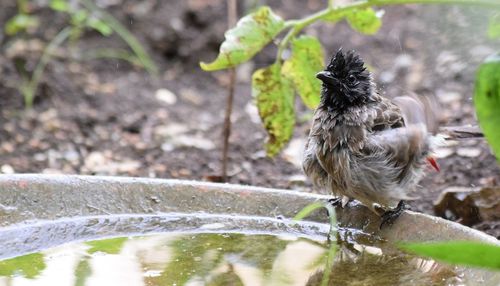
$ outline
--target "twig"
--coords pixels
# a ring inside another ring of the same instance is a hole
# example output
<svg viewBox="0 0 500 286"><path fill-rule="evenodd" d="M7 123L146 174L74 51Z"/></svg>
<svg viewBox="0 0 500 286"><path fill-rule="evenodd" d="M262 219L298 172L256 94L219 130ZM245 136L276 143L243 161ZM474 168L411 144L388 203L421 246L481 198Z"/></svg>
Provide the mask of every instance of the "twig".
<svg viewBox="0 0 500 286"><path fill-rule="evenodd" d="M448 127L444 127L440 128L439 133L446 135L449 139L459 139L476 138L480 138L484 137L483 133L482 132L478 126L456 126L450 127L452 126Z"/></svg>
<svg viewBox="0 0 500 286"><path fill-rule="evenodd" d="M228 93L226 107L225 117L224 121L223 138L222 168L222 179L224 182L227 181L227 169L228 157L229 139L231 131L231 117L235 86L236 72L234 67L229 70L229 80ZM237 17L237 5L236 0L227 0L228 10L228 24L229 28L230 28L236 25Z"/></svg>

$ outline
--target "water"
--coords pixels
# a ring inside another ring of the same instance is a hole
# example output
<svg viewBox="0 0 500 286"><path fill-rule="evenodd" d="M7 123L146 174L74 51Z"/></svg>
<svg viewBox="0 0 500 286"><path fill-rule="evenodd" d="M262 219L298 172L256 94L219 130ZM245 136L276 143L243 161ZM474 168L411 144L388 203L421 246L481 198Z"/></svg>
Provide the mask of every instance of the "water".
<svg viewBox="0 0 500 286"><path fill-rule="evenodd" d="M161 233L144 236L120 237L101 240L68 243L26 255L0 261L0 285L139 285L306 285L320 285L321 277L328 248L324 242L295 236L281 236L257 234L219 233ZM344 243L337 252L332 272L332 285L462 285L460 274L449 267L441 266L433 262L399 254L382 254L380 248Z"/></svg>
<svg viewBox="0 0 500 286"><path fill-rule="evenodd" d="M148 215L106 215L31 221L0 228L0 286L34 285L79 286L124 285L139 286L154 285L209 285L213 286L222 285L320 285L331 246L325 241L330 227L326 224L303 221L298 223L282 217L239 216L201 213L159 213ZM332 257L332 264L329 285L496 285L484 272L442 265L397 251L392 244L378 237L351 228L340 228L337 233L337 250ZM485 276L487 281L483 284L479 283Z"/></svg>
<svg viewBox="0 0 500 286"><path fill-rule="evenodd" d="M40 252L0 261L0 285L320 285L322 268L324 267L327 248L323 243L310 239L293 237L283 237L268 235L250 235L230 233L205 233L191 234L167 233L134 237L122 237L85 242L72 243L47 249ZM443 268L431 262L422 261L416 258L398 255L380 255L375 248L361 252L345 247L338 251L331 278L335 285L380 285L459 285L460 280L459 275L449 268Z"/></svg>

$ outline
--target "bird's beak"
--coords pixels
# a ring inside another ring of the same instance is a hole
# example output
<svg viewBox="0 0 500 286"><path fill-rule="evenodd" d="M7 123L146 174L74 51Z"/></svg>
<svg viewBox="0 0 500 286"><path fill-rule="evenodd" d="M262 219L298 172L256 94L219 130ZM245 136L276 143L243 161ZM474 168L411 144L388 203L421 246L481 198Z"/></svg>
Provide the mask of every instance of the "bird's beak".
<svg viewBox="0 0 500 286"><path fill-rule="evenodd" d="M440 171L440 168L435 159L436 158L431 157L427 157L427 160L430 165L438 172Z"/></svg>
<svg viewBox="0 0 500 286"><path fill-rule="evenodd" d="M326 71L322 71L316 74L316 78L320 79L323 82L330 85L335 85L339 82L338 81L335 77L333 77L331 72Z"/></svg>

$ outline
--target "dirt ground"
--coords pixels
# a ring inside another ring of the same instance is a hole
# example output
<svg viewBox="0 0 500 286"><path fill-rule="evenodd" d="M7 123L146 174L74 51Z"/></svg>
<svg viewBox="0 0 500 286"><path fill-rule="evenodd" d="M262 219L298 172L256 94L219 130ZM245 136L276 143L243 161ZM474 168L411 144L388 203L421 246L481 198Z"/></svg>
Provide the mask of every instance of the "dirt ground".
<svg viewBox="0 0 500 286"><path fill-rule="evenodd" d="M13 37L0 34L0 173L51 173L112 175L207 180L220 173L222 131L228 76L226 72L207 73L199 69L198 61L210 61L215 58L226 27L226 9L224 0L156 1L113 0L100 2L141 40L162 71L157 79L124 61L106 59L77 61L68 56L72 48L68 45L61 47L56 58L48 65L32 110L24 112L22 95L14 88L21 80L14 67L15 59L22 58L32 67L40 55L41 47L61 29L67 19L48 10L41 10L41 27L29 35ZM485 38L488 11L477 8L463 7L411 5L385 8L382 29L375 36L365 36L352 31L346 23L333 24L319 23L306 29L306 33L320 37L327 57L340 47L357 50L372 69L381 92L390 97L412 92L437 97L442 106L440 126L458 126L476 123L471 100L475 69L484 58L498 49L500 43ZM267 158L263 149L265 134L252 101L250 82L252 70L273 63L276 49L273 44L238 69L229 157L229 182L268 187L313 191L300 168L302 148L310 125L311 112L298 102L297 125L293 139L285 151L274 159ZM450 187L479 187L497 185L500 178L499 167L483 139L466 139L449 142L437 152L441 172L430 172L421 183L418 200L411 202L412 210L433 214L434 202L442 191ZM302 17L323 8L325 0L297 1L279 1L240 1L240 16L258 3L270 5L278 14L287 19ZM87 32L76 45L76 49L89 50L100 47L127 47L117 36L106 38L94 32ZM17 11L14 4L3 0L0 6L0 21L1 25ZM495 221L479 224L474 227L500 237L500 222Z"/></svg>

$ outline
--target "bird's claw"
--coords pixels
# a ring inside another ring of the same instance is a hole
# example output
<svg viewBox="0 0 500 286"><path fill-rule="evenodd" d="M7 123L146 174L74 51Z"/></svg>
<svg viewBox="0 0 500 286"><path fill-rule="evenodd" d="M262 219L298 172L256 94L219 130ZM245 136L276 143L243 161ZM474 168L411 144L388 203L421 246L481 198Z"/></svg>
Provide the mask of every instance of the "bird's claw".
<svg viewBox="0 0 500 286"><path fill-rule="evenodd" d="M391 210L386 211L381 215L382 220L379 228L381 229L386 225L392 225L394 222L408 207L404 201L400 201L397 206L397 207Z"/></svg>

